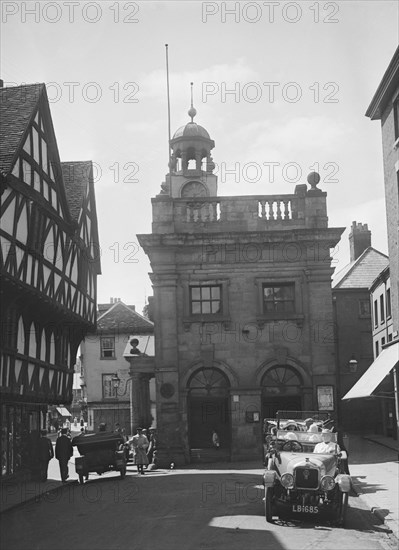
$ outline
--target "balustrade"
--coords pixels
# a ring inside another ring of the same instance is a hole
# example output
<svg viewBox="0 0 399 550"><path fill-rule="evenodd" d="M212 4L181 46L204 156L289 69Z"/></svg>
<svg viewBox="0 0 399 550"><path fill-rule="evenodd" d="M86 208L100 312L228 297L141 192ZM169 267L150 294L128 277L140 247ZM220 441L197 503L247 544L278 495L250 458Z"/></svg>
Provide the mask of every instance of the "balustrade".
<svg viewBox="0 0 399 550"><path fill-rule="evenodd" d="M294 201L290 198L282 197L271 197L269 198L259 199L258 204L258 213L259 217L268 221L279 221L290 220L295 219Z"/></svg>

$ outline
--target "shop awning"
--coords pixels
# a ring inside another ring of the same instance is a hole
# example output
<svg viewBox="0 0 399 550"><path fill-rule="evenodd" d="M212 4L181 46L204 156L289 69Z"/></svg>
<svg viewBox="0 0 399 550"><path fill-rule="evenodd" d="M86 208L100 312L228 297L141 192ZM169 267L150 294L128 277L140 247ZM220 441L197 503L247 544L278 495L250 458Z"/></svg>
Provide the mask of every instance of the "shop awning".
<svg viewBox="0 0 399 550"><path fill-rule="evenodd" d="M343 400L370 397L379 385L389 373L399 362L399 342L396 343L385 348L370 366L360 379L356 383L342 399Z"/></svg>
<svg viewBox="0 0 399 550"><path fill-rule="evenodd" d="M57 407L56 409L59 414L64 417L71 416L71 413L64 407Z"/></svg>

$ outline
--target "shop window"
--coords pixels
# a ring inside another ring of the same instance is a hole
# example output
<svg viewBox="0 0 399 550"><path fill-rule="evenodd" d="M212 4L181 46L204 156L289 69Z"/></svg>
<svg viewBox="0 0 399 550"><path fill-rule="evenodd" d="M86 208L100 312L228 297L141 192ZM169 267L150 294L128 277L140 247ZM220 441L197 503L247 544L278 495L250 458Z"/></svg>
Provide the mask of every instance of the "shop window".
<svg viewBox="0 0 399 550"><path fill-rule="evenodd" d="M117 397L116 389L114 386L113 379L115 375L113 374L103 374L102 377L102 395L104 399L115 398Z"/></svg>
<svg viewBox="0 0 399 550"><path fill-rule="evenodd" d="M115 338L111 337L106 337L108 338L101 338L101 358L115 358Z"/></svg>
<svg viewBox="0 0 399 550"><path fill-rule="evenodd" d="M279 284L262 284L263 296L263 313L266 314L273 312L288 313L295 313L295 287L294 283L283 283Z"/></svg>
<svg viewBox="0 0 399 550"><path fill-rule="evenodd" d="M198 314L202 315L213 314L217 314L221 313L222 299L221 285L202 285L200 286L190 286L190 313L194 315Z"/></svg>

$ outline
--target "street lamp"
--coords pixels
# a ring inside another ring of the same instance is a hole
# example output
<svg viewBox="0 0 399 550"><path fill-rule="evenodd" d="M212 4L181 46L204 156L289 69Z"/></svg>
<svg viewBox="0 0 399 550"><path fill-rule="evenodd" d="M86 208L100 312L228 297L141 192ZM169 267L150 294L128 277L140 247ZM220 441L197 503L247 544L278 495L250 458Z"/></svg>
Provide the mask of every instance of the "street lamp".
<svg viewBox="0 0 399 550"><path fill-rule="evenodd" d="M114 388L116 397L121 397L125 395L128 387L128 383L132 381L132 377L125 380L125 387L123 392L119 393L118 391L121 381L117 373L114 373L111 380L113 388ZM134 422L133 415L133 392L131 386L130 397L130 435L133 435Z"/></svg>

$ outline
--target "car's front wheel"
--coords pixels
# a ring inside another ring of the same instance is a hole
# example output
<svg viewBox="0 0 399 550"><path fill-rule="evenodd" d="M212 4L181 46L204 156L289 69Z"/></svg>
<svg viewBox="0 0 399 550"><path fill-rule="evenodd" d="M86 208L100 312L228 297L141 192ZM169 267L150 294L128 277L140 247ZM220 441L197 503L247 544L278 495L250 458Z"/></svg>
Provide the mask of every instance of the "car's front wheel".
<svg viewBox="0 0 399 550"><path fill-rule="evenodd" d="M267 522L272 523L273 519L274 503L274 488L270 487L266 487L265 490L265 517Z"/></svg>

